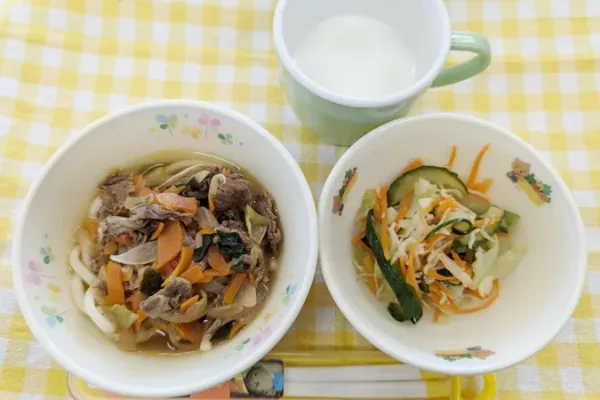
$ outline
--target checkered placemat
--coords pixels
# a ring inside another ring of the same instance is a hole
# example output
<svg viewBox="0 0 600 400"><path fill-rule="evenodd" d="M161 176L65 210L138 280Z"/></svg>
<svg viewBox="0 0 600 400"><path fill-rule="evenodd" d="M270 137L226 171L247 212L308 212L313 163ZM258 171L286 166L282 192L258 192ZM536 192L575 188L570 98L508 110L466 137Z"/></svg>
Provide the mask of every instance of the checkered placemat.
<svg viewBox="0 0 600 400"><path fill-rule="evenodd" d="M281 140L301 166L316 195L343 148L325 145L300 125L286 102L278 83L277 61L270 33L274 0L190 0L186 1L82 0L0 0L0 399L67 398L66 374L34 341L17 307L11 281L11 236L23 196L47 160L66 139L105 113L151 99L174 98L200 99L231 107L257 120ZM550 346L521 365L498 374L500 399L600 399L600 165L600 0L447 0L454 29L478 31L489 38L495 55L487 73L453 86L429 91L413 112L448 111L473 114L511 129L536 147L544 157L556 167L571 188L585 222L590 253L588 277L584 295L568 325ZM320 276L295 326L279 345L279 349L342 349L370 347L351 328L335 308Z"/></svg>

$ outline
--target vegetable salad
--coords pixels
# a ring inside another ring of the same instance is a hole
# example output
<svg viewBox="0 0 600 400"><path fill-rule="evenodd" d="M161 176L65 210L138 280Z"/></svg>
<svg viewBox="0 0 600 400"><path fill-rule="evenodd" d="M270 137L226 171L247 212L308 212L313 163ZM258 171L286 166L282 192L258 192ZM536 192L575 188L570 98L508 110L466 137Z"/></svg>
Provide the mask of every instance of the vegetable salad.
<svg viewBox="0 0 600 400"><path fill-rule="evenodd" d="M442 316L477 312L490 306L500 294L499 279L505 277L518 266L525 254L525 247L514 239L520 216L495 205L486 196L493 182L490 178L478 180L479 166L489 146L484 146L478 154L466 182L451 170L456 157L456 146L453 147L446 167L424 165L420 159L412 160L390 186L365 191L356 219L356 232L352 239L355 268L370 290L378 299L387 304L388 311L395 320L416 323L422 318L424 307L433 309L434 321L439 321Z"/></svg>

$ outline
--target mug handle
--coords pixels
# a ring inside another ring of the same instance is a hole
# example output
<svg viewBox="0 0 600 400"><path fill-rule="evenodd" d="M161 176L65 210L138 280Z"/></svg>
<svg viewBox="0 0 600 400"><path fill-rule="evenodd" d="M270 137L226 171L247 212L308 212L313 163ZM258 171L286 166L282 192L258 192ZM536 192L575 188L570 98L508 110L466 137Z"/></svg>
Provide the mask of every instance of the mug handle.
<svg viewBox="0 0 600 400"><path fill-rule="evenodd" d="M456 83L474 76L482 72L489 66L491 59L491 51L489 41L484 37L476 33L456 31L452 33L450 50L471 52L477 55L469 60L455 66L444 68L433 82L431 87L438 87Z"/></svg>

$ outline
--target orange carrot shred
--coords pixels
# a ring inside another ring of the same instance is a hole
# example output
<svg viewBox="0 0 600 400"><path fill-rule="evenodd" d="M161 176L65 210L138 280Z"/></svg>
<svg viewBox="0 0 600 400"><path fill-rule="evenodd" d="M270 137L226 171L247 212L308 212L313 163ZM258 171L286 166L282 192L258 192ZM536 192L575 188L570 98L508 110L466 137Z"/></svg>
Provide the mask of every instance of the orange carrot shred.
<svg viewBox="0 0 600 400"><path fill-rule="evenodd" d="M195 264L187 270L180 275L180 277L187 280L192 284L198 283L199 282L204 278L204 274L198 264Z"/></svg>
<svg viewBox="0 0 600 400"><path fill-rule="evenodd" d="M125 303L125 296L122 278L121 273L121 265L111 261L106 264L106 277L107 289L106 304L111 305L117 304L121 304L121 305Z"/></svg>
<svg viewBox="0 0 600 400"><path fill-rule="evenodd" d="M212 268L219 272L224 273L229 273L230 267L228 263L221 254L218 249L216 245L211 245L208 251L207 261Z"/></svg>
<svg viewBox="0 0 600 400"><path fill-rule="evenodd" d="M185 314L185 313L193 304L197 303L199 299L199 295L195 295L181 304L180 307L180 312L181 314Z"/></svg>
<svg viewBox="0 0 600 400"><path fill-rule="evenodd" d="M481 182L473 184L471 188L473 190L484 194L488 192L492 185L493 181L491 178L486 178Z"/></svg>
<svg viewBox="0 0 600 400"><path fill-rule="evenodd" d="M381 187L379 193L381 206L381 229L380 233L384 256L388 261L391 257L390 252L389 239L389 235L387 227L387 188L385 187Z"/></svg>
<svg viewBox="0 0 600 400"><path fill-rule="evenodd" d="M234 337L245 325L246 324L242 322L238 320L239 321L235 321L233 325L229 334L229 337L230 339Z"/></svg>
<svg viewBox="0 0 600 400"><path fill-rule="evenodd" d="M453 168L456 157L457 150L457 146L455 145L453 145L451 149L450 158L449 156L448 165L448 169L452 169Z"/></svg>
<svg viewBox="0 0 600 400"><path fill-rule="evenodd" d="M233 304L235 298L246 278L246 273L236 273L224 293L223 300L226 304Z"/></svg>
<svg viewBox="0 0 600 400"><path fill-rule="evenodd" d="M424 165L422 160L419 158L418 158L410 161L404 168L401 172L401 174L403 174L410 171L420 167Z"/></svg>
<svg viewBox="0 0 600 400"><path fill-rule="evenodd" d="M143 322L147 317L147 315L142 311L140 310L137 312L138 316L136 322L136 328L139 332L140 327Z"/></svg>
<svg viewBox="0 0 600 400"><path fill-rule="evenodd" d="M367 276L367 283L370 291L374 294L376 294L377 289L374 274L374 268L373 259L367 255L365 255L363 261L365 271L368 275Z"/></svg>
<svg viewBox="0 0 600 400"><path fill-rule="evenodd" d="M471 188L475 183L476 181L479 170L480 165L483 157L490 147L489 143L480 150L476 157L469 175L467 182L467 187Z"/></svg>
<svg viewBox="0 0 600 400"><path fill-rule="evenodd" d="M150 239L150 240L154 240L158 238L162 232L165 226L166 225L162 222L159 222L157 226Z"/></svg>
<svg viewBox="0 0 600 400"><path fill-rule="evenodd" d="M395 231L398 232L400 228L399 222L405 217L412 202L413 198L413 192L411 189L404 197L401 201L400 204L399 210L394 222L395 222Z"/></svg>
<svg viewBox="0 0 600 400"><path fill-rule="evenodd" d="M194 251L194 248L190 246L191 247L183 247L181 251L181 256L175 268L168 278L163 282L162 286L165 286L175 278L182 274L186 270L190 263L191 263Z"/></svg>
<svg viewBox="0 0 600 400"><path fill-rule="evenodd" d="M157 265L159 269L172 260L179 254L183 246L183 238L184 236L183 229L180 222L175 220L165 220L165 226L160 236L158 236Z"/></svg>
<svg viewBox="0 0 600 400"><path fill-rule="evenodd" d="M255 277L253 273L251 272L249 272L248 275L248 279L250 284L255 285Z"/></svg>
<svg viewBox="0 0 600 400"><path fill-rule="evenodd" d="M434 322L438 322L440 318L440 312L439 308L435 307L434 308L434 313L433 318Z"/></svg>

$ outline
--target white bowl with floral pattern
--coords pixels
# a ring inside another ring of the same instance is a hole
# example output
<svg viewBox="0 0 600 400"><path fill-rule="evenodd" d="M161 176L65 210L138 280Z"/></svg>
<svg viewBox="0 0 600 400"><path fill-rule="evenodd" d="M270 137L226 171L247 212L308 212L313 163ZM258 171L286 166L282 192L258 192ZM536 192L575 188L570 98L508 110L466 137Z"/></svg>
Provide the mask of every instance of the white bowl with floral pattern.
<svg viewBox="0 0 600 400"><path fill-rule="evenodd" d="M548 344L570 317L581 295L586 269L585 231L575 203L560 176L533 147L505 129L473 117L450 114L427 114L393 121L374 130L355 143L339 160L326 181L319 201L320 261L325 281L337 305L352 324L362 335L381 350L397 359L424 369L452 375L474 375L495 371L521 362ZM485 145L490 146L481 163L478 178L494 180L488 195L493 204L520 215L520 223L514 239L526 249L524 257L516 269L500 280L500 295L491 306L478 312L459 315L450 315L441 323L434 323L431 307L425 309L424 315L416 325L396 321L357 276L353 266L351 237L355 232L355 219L366 190L388 185L398 177L406 164L412 159L421 158L425 165L446 167L453 144L457 147L453 171L466 181L476 156Z"/></svg>
<svg viewBox="0 0 600 400"><path fill-rule="evenodd" d="M162 397L187 394L217 385L248 368L268 353L287 331L300 311L312 283L317 261L317 225L315 205L309 186L298 165L280 142L262 127L245 116L210 104L181 100L144 104L105 117L93 123L57 151L27 195L17 227L14 245L14 285L23 314L36 339L66 369L93 384L114 392L143 397L158 396ZM109 170L131 162L143 156L160 151L181 149L209 154L228 160L246 169L272 194L278 206L284 237L280 266L266 302L261 312L246 328L230 341L206 353L196 352L170 356L138 352L129 353L119 350L115 343L105 337L75 305L69 287L68 252L74 231L85 215L96 185Z"/></svg>

